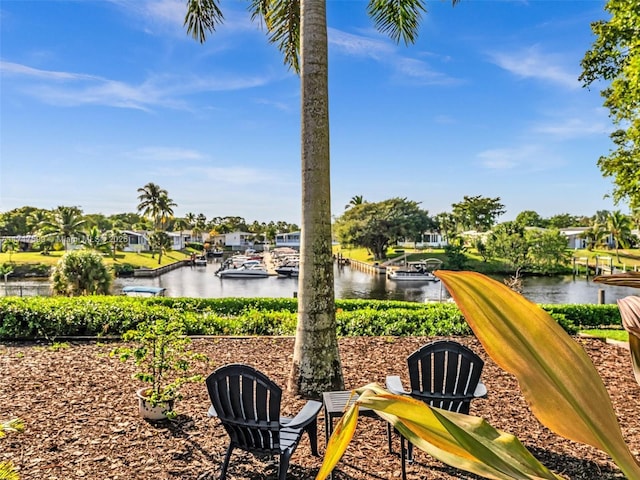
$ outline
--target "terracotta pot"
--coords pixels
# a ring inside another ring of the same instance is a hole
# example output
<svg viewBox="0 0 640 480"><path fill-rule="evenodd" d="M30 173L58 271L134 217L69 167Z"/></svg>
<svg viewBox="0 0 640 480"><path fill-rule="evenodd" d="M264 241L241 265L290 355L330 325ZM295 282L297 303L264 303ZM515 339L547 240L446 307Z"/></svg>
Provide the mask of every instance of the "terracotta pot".
<svg viewBox="0 0 640 480"><path fill-rule="evenodd" d="M145 419L155 421L167 419L167 413L173 410L174 402L174 399L158 403L157 405L153 406L146 395L150 389L146 387L138 390L136 393L138 399L140 415Z"/></svg>

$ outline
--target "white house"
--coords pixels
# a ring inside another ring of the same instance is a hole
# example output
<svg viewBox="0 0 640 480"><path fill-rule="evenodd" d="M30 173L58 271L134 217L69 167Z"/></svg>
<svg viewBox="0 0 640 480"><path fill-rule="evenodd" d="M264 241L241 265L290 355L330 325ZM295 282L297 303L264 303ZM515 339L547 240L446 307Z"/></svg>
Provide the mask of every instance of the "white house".
<svg viewBox="0 0 640 480"><path fill-rule="evenodd" d="M128 252L137 252L149 250L149 245L146 232L138 232L134 231L124 230L122 233L127 236L127 244L122 250Z"/></svg>
<svg viewBox="0 0 640 480"><path fill-rule="evenodd" d="M295 232L291 232L276 234L275 239L275 247L288 247L295 248L299 250L300 246L300 230Z"/></svg>
<svg viewBox="0 0 640 480"><path fill-rule="evenodd" d="M255 246L253 241L255 234L248 232L237 231L233 232L224 234L224 246L230 247L234 250L243 250Z"/></svg>
<svg viewBox="0 0 640 480"><path fill-rule="evenodd" d="M442 234L438 232L431 231L427 231L422 233L419 241L409 241L405 240L396 242L398 246L406 248L441 248L448 244L446 237Z"/></svg>

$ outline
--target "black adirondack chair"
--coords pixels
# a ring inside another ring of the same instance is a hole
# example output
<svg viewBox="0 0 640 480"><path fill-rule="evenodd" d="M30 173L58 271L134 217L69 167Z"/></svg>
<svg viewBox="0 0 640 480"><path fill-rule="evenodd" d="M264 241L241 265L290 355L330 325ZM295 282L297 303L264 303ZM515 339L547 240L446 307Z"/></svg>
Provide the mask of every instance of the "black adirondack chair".
<svg viewBox="0 0 640 480"><path fill-rule="evenodd" d="M308 432L312 453L317 456L317 416L322 406L321 402L309 400L294 418L280 417L280 411L282 390L264 374L250 366L242 364L231 364L217 369L205 380L211 402L209 416L218 418L231 438L221 470L220 480L225 479L233 448L239 448L256 455L279 455L279 480L285 480L290 458L297 446L304 432Z"/></svg>
<svg viewBox="0 0 640 480"><path fill-rule="evenodd" d="M477 398L486 396L487 390L480 378L484 364L483 360L469 348L455 341L443 340L428 343L411 354L407 359L410 382L410 391L404 390L401 380L399 376L388 376L386 380L386 386L389 391L396 394L407 395L423 401L431 406L468 415L471 401ZM406 480L406 454L408 450L408 460L412 461L412 443L405 450L405 439L401 436L401 448L402 478ZM391 438L392 430L389 423L388 428L388 441L389 451L392 452L392 443Z"/></svg>

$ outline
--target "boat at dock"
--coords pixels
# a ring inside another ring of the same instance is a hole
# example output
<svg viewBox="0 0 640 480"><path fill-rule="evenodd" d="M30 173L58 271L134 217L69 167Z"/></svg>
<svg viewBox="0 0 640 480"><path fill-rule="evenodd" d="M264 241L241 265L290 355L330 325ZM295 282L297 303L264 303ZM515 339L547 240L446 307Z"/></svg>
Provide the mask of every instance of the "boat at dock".
<svg viewBox="0 0 640 480"><path fill-rule="evenodd" d="M265 278L269 277L269 273L266 269L259 265L244 265L244 264L239 267L232 267L220 270L215 274L220 278Z"/></svg>
<svg viewBox="0 0 640 480"><path fill-rule="evenodd" d="M404 282L438 282L439 280L433 273L429 265L424 260L419 262L408 262L406 266L387 270L387 278L390 280Z"/></svg>

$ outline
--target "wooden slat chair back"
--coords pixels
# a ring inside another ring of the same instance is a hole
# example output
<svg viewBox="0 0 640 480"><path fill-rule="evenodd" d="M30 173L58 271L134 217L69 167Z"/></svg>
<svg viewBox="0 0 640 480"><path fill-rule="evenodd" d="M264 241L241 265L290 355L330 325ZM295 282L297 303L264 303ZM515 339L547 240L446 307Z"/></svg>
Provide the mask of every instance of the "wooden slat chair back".
<svg viewBox="0 0 640 480"><path fill-rule="evenodd" d="M411 354L407 359L410 383L410 391L404 390L399 376L388 376L386 382L387 389L392 393L409 396L423 401L431 406L468 415L470 408L470 404L473 399L486 396L487 389L480 379L485 362L469 348L457 342L448 340L438 340L426 344ZM412 462L412 454L413 446L410 442L405 450L405 439L401 436L401 449L402 479L406 480L406 457ZM388 443L389 451L393 452L391 437L392 430L389 423L388 428Z"/></svg>
<svg viewBox="0 0 640 480"><path fill-rule="evenodd" d="M410 355L407 359L412 397L422 400L432 406L451 411L468 414L471 401L476 398L475 393L479 383L484 363L480 357L467 347L454 341L436 341L425 345Z"/></svg>
<svg viewBox="0 0 640 480"><path fill-rule="evenodd" d="M295 418L280 417L282 389L261 372L250 366L242 364L231 364L217 369L205 380L211 402L209 414L218 418L231 438L222 467L220 479L225 479L233 448L239 448L257 455L279 455L279 480L285 480L290 458L305 431L309 434L312 453L317 456L317 415L321 407L321 402L309 401Z"/></svg>

